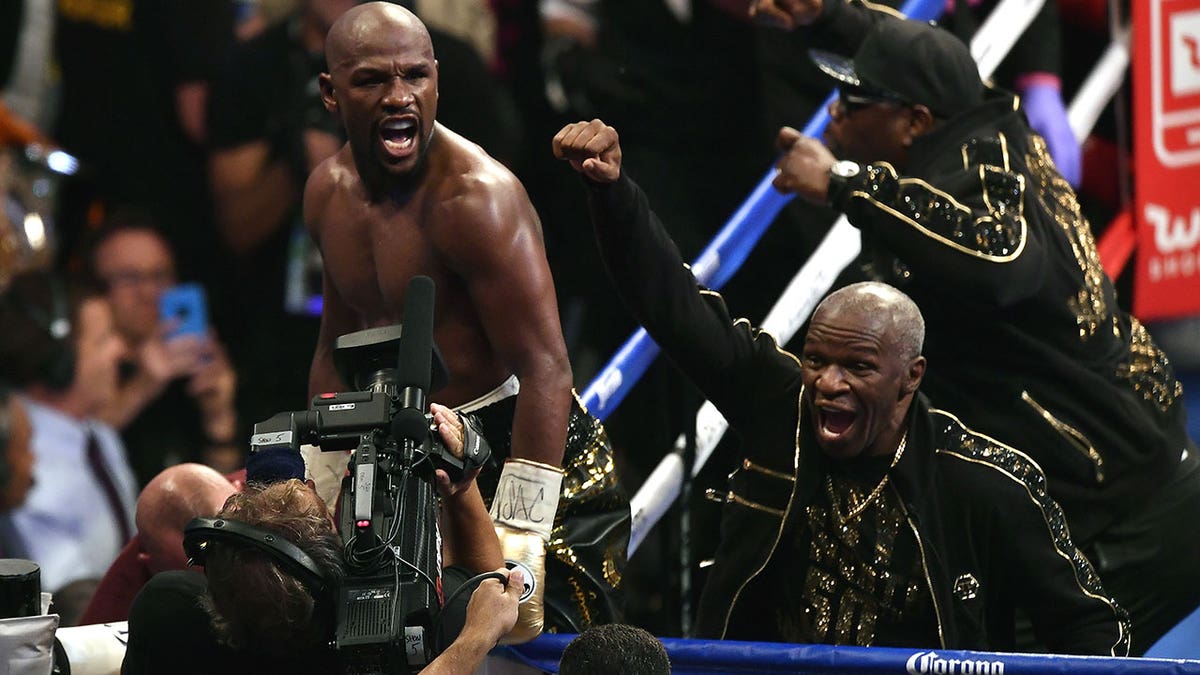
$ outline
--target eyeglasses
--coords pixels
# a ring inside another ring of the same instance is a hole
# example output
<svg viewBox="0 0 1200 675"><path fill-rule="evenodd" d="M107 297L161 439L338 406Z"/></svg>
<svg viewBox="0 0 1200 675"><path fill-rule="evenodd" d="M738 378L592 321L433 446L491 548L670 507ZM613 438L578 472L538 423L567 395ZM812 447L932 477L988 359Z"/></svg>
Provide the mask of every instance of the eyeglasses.
<svg viewBox="0 0 1200 675"><path fill-rule="evenodd" d="M105 280L112 289L125 288L131 288L146 285L164 288L173 285L175 281L175 276L172 270L126 270L115 272L106 276Z"/></svg>
<svg viewBox="0 0 1200 675"><path fill-rule="evenodd" d="M866 94L862 92L849 91L845 89L839 89L837 103L845 114L850 115L867 108L879 105L908 106L908 103L898 98L890 96Z"/></svg>

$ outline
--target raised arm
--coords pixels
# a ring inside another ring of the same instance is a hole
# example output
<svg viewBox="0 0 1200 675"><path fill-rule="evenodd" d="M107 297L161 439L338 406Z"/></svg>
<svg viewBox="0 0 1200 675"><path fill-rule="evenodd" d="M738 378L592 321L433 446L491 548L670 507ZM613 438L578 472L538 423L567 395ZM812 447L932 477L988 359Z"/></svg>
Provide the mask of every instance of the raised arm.
<svg viewBox="0 0 1200 675"><path fill-rule="evenodd" d="M1030 219L1041 217L1037 211L1026 213L1026 178L1009 166L1009 150L1004 135L977 140L962 148L963 167L929 180L903 175L886 162L862 166L858 174L831 188L830 171L837 158L818 140L801 136L795 129L783 128L777 142L783 153L778 161L775 187L818 203L828 203L846 214L851 224L876 237L920 277L941 281L949 291L971 298L973 302L1008 305L1033 295L1043 283L1046 257L1040 229L1031 226Z"/></svg>
<svg viewBox="0 0 1200 675"><path fill-rule="evenodd" d="M751 0L749 14L757 23L795 33L807 46L845 54L852 54L871 27L879 21L903 17L897 10L890 7L861 0Z"/></svg>
<svg viewBox="0 0 1200 675"><path fill-rule="evenodd" d="M560 323L554 286L547 262L538 218L522 186L511 174L498 172L471 181L437 206L435 244L449 266L464 282L490 343L500 359L520 380L512 432L512 456L561 467L571 403L572 377Z"/></svg>
<svg viewBox="0 0 1200 675"><path fill-rule="evenodd" d="M552 147L555 156L566 161L583 176L588 187L592 219L602 258L612 281L630 311L682 371L720 408L735 426L742 411L751 412L756 402L746 392L787 391L787 386L777 386L769 378L794 376L794 358L779 350L771 336L751 327L746 320L733 321L720 295L700 288L638 186L621 173L621 150L616 130L597 120L568 125L555 136ZM788 361L788 367L775 370L764 365Z"/></svg>

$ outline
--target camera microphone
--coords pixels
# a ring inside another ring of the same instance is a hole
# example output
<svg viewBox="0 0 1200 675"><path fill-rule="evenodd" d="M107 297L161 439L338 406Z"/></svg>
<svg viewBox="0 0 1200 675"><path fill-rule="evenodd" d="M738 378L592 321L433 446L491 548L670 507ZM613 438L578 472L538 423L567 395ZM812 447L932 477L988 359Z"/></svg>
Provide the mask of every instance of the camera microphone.
<svg viewBox="0 0 1200 675"><path fill-rule="evenodd" d="M392 435L399 441L411 441L418 446L429 436L429 424L425 416L427 406L426 398L431 382L435 289L433 280L426 276L416 276L411 279L407 289L398 353L398 376L397 381L399 397L398 411L392 420Z"/></svg>
<svg viewBox="0 0 1200 675"><path fill-rule="evenodd" d="M308 410L281 412L255 425L252 441L254 475L285 474L298 468L294 462L301 444L314 443L324 451L351 451L349 478L341 483L342 510L338 527L345 545L346 575L337 589L337 616L334 644L349 673L398 673L428 663L439 650L433 630L439 609L440 571L436 472L442 470L456 483L488 459L490 450L476 418L462 414L463 434L461 458L451 451L432 427L427 409L431 390L445 385L446 366L433 340L435 289L430 277L412 277L407 288L401 325L377 326L337 337L332 358L342 380L354 383L355 391L317 393Z"/></svg>

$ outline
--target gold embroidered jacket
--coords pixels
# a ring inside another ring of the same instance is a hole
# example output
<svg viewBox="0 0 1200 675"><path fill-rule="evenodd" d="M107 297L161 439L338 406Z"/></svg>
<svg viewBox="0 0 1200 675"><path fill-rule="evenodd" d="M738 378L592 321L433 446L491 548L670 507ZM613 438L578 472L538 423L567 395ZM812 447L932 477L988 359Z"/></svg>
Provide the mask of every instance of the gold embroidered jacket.
<svg viewBox="0 0 1200 675"><path fill-rule="evenodd" d="M721 540L700 604L695 634L703 637L769 640L775 627L771 618L782 595L764 572L778 551L785 528L813 501L827 473L826 459L813 442L803 411L800 361L744 320L733 321L719 295L699 288L638 187L625 176L612 185L593 186L589 199L602 257L623 300L672 361L691 378L741 435L747 461L733 476L722 519ZM917 540L925 580L936 606L939 648L1000 650L1013 647L1014 607L1023 606L1034 621L1037 635L1053 652L1125 655L1130 631L1124 614L1104 593L1091 566L1071 542L1061 510L1046 493L1046 479L1034 461L1020 452L968 430L950 414L930 410L921 396L911 411L908 448L892 472L892 487L906 513L906 526Z"/></svg>
<svg viewBox="0 0 1200 675"><path fill-rule="evenodd" d="M1113 286L1101 267L1090 227L1069 185L1055 170L1042 139L1029 130L1014 95L990 89L982 105L947 121L915 141L903 171L886 163L869 164L833 201L863 233L865 250L876 252L878 277L906 291L924 312L927 328L925 354L931 363L922 388L935 404L950 406L972 428L1028 452L1049 475L1054 498L1065 508L1075 540L1085 547L1111 520L1148 499L1178 465L1187 439L1180 384L1143 325L1118 307ZM809 35L835 36L840 42L821 46L851 54L870 22L894 19L857 3L827 2L827 13Z"/></svg>

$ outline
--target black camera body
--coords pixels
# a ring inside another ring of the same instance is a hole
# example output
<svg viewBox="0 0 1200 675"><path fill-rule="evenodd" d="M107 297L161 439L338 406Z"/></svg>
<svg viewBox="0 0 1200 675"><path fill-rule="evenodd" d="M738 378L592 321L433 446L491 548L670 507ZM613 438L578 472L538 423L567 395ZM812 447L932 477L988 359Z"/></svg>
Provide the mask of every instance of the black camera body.
<svg viewBox="0 0 1200 675"><path fill-rule="evenodd" d="M333 361L342 379L359 390L315 395L310 410L279 413L254 426L252 453L283 445L298 453L301 444L315 444L323 451L354 451L341 490L341 521L337 524L344 543L347 574L335 592L336 628L333 643L348 674L361 675L414 672L426 665L444 647L433 633L439 608L440 558L434 471L441 468L456 482L491 455L486 443L464 443L464 458L458 459L443 446L427 412L426 393L444 386L447 378L445 364L432 341L432 282L420 276L411 281L405 309L405 326L386 326L343 335L336 342ZM428 293L414 301L414 293Z"/></svg>
<svg viewBox="0 0 1200 675"><path fill-rule="evenodd" d="M314 398L308 411L283 412L255 425L251 444L255 452L269 447L286 446L297 451L302 444L318 445L325 452L358 450L364 434L375 432L386 435L391 429L395 404L390 395L372 391L322 393ZM480 465L487 457L480 458L481 450L464 446L465 457L461 459L449 452L441 442L435 431L432 415L427 413L422 416L429 430L429 438L419 446L419 455L428 457L433 468L445 470L453 483L459 481L469 468ZM385 471L394 457L391 452L384 455Z"/></svg>

